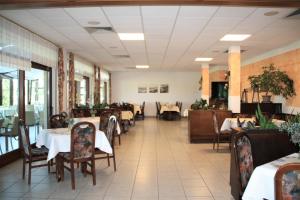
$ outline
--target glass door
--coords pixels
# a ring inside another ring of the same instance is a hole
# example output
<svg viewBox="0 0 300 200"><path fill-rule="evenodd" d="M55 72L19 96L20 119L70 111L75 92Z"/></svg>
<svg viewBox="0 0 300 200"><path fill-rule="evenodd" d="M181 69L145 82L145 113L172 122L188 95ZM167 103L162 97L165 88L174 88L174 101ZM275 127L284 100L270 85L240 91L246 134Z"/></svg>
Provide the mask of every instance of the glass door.
<svg viewBox="0 0 300 200"><path fill-rule="evenodd" d="M51 102L51 87L49 87L51 82L51 68L46 67L33 63L31 71L26 71L25 74L25 124L28 126L29 130L30 139L31 143L35 143L38 135L41 129L48 127L48 120L51 113L51 106L50 108Z"/></svg>
<svg viewBox="0 0 300 200"><path fill-rule="evenodd" d="M12 151L19 148L18 135L18 119L19 111L18 113L19 93L19 78L18 69L11 68L0 66L0 154L2 155Z"/></svg>

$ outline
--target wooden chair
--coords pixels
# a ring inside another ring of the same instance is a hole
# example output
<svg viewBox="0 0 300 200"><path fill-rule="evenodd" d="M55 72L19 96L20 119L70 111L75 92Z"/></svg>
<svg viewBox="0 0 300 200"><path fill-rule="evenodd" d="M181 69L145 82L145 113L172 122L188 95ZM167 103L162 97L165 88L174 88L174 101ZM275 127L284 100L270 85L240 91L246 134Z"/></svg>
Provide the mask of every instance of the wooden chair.
<svg viewBox="0 0 300 200"><path fill-rule="evenodd" d="M112 153L110 156L109 154L102 151L98 149L96 149L95 154L96 154L95 159L107 159L108 165L109 167L110 165L110 158L113 158L114 166L114 171L116 171L115 151L114 148L114 134L116 130L116 126L117 120L115 116L110 116L108 120L107 129L106 127L105 133L108 140L112 148ZM96 156L98 155L106 155L104 156ZM101 122L100 123L101 125Z"/></svg>
<svg viewBox="0 0 300 200"><path fill-rule="evenodd" d="M4 132L0 132L0 137L5 137L5 147L7 153L8 151L8 138L10 138L11 149L13 150L14 149L12 139L14 138L16 140L17 140L16 137L20 136L19 135L19 118L17 117L13 117L12 121L12 125L8 124L4 129L6 130Z"/></svg>
<svg viewBox="0 0 300 200"><path fill-rule="evenodd" d="M68 113L64 111L59 114L66 119L68 119Z"/></svg>
<svg viewBox="0 0 300 200"><path fill-rule="evenodd" d="M253 172L254 168L252 152L252 148L251 143L249 137L244 133L246 132L240 132L239 134L235 135L233 147L234 155L234 160L235 164L237 167L237 174L238 182L240 190L240 194L242 195L244 191Z"/></svg>
<svg viewBox="0 0 300 200"><path fill-rule="evenodd" d="M59 153L57 157L57 164L58 172L62 181L64 180L64 168L71 172L71 179L72 189L75 190L75 176L74 169L75 171L74 164L77 163L82 163L82 171L86 177L86 173L91 173L93 177L93 185L97 184L96 183L95 162L95 135L96 131L95 127L92 123L88 122L79 122L72 127L71 134L71 152L67 153ZM87 171L87 165L91 166L91 172ZM70 164L70 167L64 165L65 162Z"/></svg>
<svg viewBox="0 0 300 200"><path fill-rule="evenodd" d="M160 103L158 102L156 102L156 107L157 113L156 114L156 118L161 119L162 118L162 114L160 113L161 107Z"/></svg>
<svg viewBox="0 0 300 200"><path fill-rule="evenodd" d="M116 116L117 122L120 126L121 122L121 110L117 109L114 109L112 113L113 116L114 114L115 118ZM117 131L117 128L114 134L115 137L119 137L118 138L119 145L121 145L121 132L120 135Z"/></svg>
<svg viewBox="0 0 300 200"><path fill-rule="evenodd" d="M218 118L217 120L217 115L214 111L213 113L213 124L215 135L213 142L213 149L215 149L215 143L217 143L217 151L219 151L219 146L220 142L225 142L229 143L229 147L231 150L231 141L232 131L220 131L219 127Z"/></svg>
<svg viewBox="0 0 300 200"><path fill-rule="evenodd" d="M35 129L35 141L36 139L37 134L39 134L39 128L40 124L39 121L36 116L34 111L26 111L25 114L25 125L28 127L28 130L31 130L29 129L30 127L34 127Z"/></svg>
<svg viewBox="0 0 300 200"><path fill-rule="evenodd" d="M290 163L282 166L278 169L275 175L275 199L278 200L299 200L300 198L300 175L299 177L300 171L300 163Z"/></svg>
<svg viewBox="0 0 300 200"><path fill-rule="evenodd" d="M137 120L144 120L144 116L145 102L143 102L143 103L140 108L141 108L141 113L137 112L136 116L135 116Z"/></svg>
<svg viewBox="0 0 300 200"><path fill-rule="evenodd" d="M52 115L50 118L49 125L50 123L50 128L67 128L68 126L68 124L65 117L63 115L59 114L55 115Z"/></svg>
<svg viewBox="0 0 300 200"><path fill-rule="evenodd" d="M28 172L28 184L31 184L31 172L32 168L34 168L48 166L48 172L50 172L50 163L48 162L44 164L32 165L34 162L47 161L48 151L48 149L44 147L40 148L31 148L29 136L28 132L28 128L24 125L24 121L20 120L19 124L20 130L20 136L23 153L23 172L22 177L24 180L25 176L26 164L27 162L29 167Z"/></svg>

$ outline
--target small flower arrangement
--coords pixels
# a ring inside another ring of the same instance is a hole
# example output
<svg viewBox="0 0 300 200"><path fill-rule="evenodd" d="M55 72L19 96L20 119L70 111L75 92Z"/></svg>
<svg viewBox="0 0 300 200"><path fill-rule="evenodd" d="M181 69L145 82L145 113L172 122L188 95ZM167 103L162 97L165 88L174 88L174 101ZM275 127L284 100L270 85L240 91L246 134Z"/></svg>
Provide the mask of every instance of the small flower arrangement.
<svg viewBox="0 0 300 200"><path fill-rule="evenodd" d="M294 116L289 118L287 122L281 124L279 129L280 131L284 131L288 133L290 135L291 139L292 142L300 147L300 113L298 113L298 114Z"/></svg>

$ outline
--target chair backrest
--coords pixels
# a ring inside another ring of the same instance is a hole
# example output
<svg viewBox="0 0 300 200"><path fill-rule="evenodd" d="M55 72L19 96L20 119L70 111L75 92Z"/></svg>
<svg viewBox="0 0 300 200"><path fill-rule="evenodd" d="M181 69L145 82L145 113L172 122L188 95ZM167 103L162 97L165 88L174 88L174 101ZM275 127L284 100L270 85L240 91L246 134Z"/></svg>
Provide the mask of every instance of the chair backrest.
<svg viewBox="0 0 300 200"><path fill-rule="evenodd" d="M104 132L106 132L108 124L109 119L112 114L112 111L110 110L106 110L108 111L103 111L100 116L100 120L99 129L100 130Z"/></svg>
<svg viewBox="0 0 300 200"><path fill-rule="evenodd" d="M56 114L58 115L52 115L50 118L50 128L64 128L68 127L68 124L66 120L61 114Z"/></svg>
<svg viewBox="0 0 300 200"><path fill-rule="evenodd" d="M181 112L182 108L182 102L178 102L179 111Z"/></svg>
<svg viewBox="0 0 300 200"><path fill-rule="evenodd" d="M216 113L214 111L213 113L213 126L215 134L220 134L219 127L219 125Z"/></svg>
<svg viewBox="0 0 300 200"><path fill-rule="evenodd" d="M34 111L26 111L25 114L25 125L34 125L36 124L36 120Z"/></svg>
<svg viewBox="0 0 300 200"><path fill-rule="evenodd" d="M145 105L145 101L144 101L141 107L141 114L144 114Z"/></svg>
<svg viewBox="0 0 300 200"><path fill-rule="evenodd" d="M13 119L12 126L11 137L15 137L19 135L19 117L15 116Z"/></svg>
<svg viewBox="0 0 300 200"><path fill-rule="evenodd" d="M20 119L19 124L21 144L22 145L24 157L31 157L31 150L30 141L29 137L28 130L25 125L24 122L24 120Z"/></svg>
<svg viewBox="0 0 300 200"><path fill-rule="evenodd" d="M85 161L83 160L88 160L94 157L95 139L95 134L96 132L94 124L89 122L79 122L72 127L71 134L71 159L76 160Z"/></svg>
<svg viewBox="0 0 300 200"><path fill-rule="evenodd" d="M300 163L290 163L282 166L278 169L275 175L275 199L278 200L299 200L300 198Z"/></svg>
<svg viewBox="0 0 300 200"><path fill-rule="evenodd" d="M112 147L114 144L114 135L116 131L116 126L117 120L115 116L113 115L109 117L107 128L105 134L106 132L106 136Z"/></svg>
<svg viewBox="0 0 300 200"><path fill-rule="evenodd" d="M64 111L59 114L66 119L68 119L68 113Z"/></svg>
<svg viewBox="0 0 300 200"><path fill-rule="evenodd" d="M250 138L249 140L248 136L243 132L236 136L234 147L236 158L235 157L236 166L238 166L238 175L241 186L242 192L244 191L247 185L251 175L253 171L253 159L251 145Z"/></svg>

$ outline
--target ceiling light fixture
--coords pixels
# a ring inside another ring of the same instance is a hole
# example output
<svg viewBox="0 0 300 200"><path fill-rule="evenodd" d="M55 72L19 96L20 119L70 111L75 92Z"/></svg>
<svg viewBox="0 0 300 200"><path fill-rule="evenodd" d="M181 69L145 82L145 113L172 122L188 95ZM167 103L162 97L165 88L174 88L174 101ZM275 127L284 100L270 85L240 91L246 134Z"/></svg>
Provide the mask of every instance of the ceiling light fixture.
<svg viewBox="0 0 300 200"><path fill-rule="evenodd" d="M212 58L199 57L195 58L195 61L200 62L207 62L213 60L213 58Z"/></svg>
<svg viewBox="0 0 300 200"><path fill-rule="evenodd" d="M139 69L148 69L149 67L149 65L136 65L136 68Z"/></svg>
<svg viewBox="0 0 300 200"><path fill-rule="evenodd" d="M98 21L88 21L88 24L91 25L99 25L101 23Z"/></svg>
<svg viewBox="0 0 300 200"><path fill-rule="evenodd" d="M118 33L118 35L121 41L122 40L134 40L132 41L138 40L136 41L140 40L144 40L144 34L142 33Z"/></svg>
<svg viewBox="0 0 300 200"><path fill-rule="evenodd" d="M2 50L2 49L15 46L16 45L9 44L11 45L0 46L0 50Z"/></svg>
<svg viewBox="0 0 300 200"><path fill-rule="evenodd" d="M243 41L250 37L252 35L248 34L227 34L221 38L220 41Z"/></svg>
<svg viewBox="0 0 300 200"><path fill-rule="evenodd" d="M276 11L270 11L263 14L266 16L273 16L278 14L280 12Z"/></svg>

